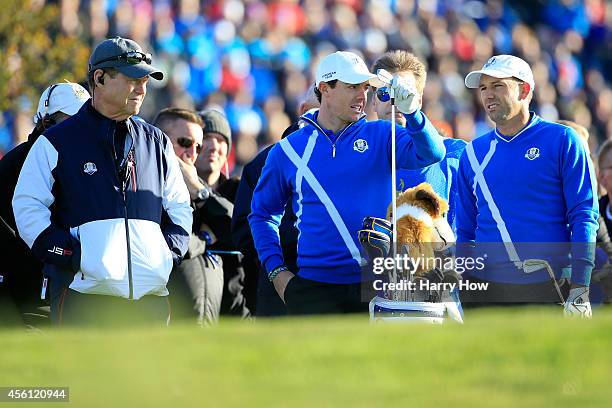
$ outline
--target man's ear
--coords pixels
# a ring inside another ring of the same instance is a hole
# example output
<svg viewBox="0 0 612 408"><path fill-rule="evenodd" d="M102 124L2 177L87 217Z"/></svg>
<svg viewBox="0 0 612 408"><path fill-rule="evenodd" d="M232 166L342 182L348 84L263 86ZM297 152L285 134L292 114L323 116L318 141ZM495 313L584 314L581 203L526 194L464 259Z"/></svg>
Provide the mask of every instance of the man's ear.
<svg viewBox="0 0 612 408"><path fill-rule="evenodd" d="M103 80L104 74L105 72L101 69L99 69L95 71L93 76L94 82L94 84L100 85L104 85L104 78Z"/></svg>
<svg viewBox="0 0 612 408"><path fill-rule="evenodd" d="M519 99L524 100L522 99L526 99L529 94L531 90L531 87L529 83L525 82L521 82L520 84L519 82Z"/></svg>
<svg viewBox="0 0 612 408"><path fill-rule="evenodd" d="M603 182L603 178L600 170L598 169L600 168L596 168L596 178L598 182L598 183L602 184Z"/></svg>
<svg viewBox="0 0 612 408"><path fill-rule="evenodd" d="M321 94L327 93L327 92L329 89L330 88L328 83L321 81L318 88Z"/></svg>

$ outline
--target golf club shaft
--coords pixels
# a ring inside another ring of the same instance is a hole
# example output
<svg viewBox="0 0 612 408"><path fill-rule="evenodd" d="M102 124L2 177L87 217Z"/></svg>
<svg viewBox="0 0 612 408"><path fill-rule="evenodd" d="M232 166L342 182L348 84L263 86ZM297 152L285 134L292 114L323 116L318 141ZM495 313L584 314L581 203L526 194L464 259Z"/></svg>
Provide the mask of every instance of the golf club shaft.
<svg viewBox="0 0 612 408"><path fill-rule="evenodd" d="M551 267L550 267L547 262L545 266L546 268L548 273L551 279L552 280L562 305L564 305L565 301L557 281L555 277Z"/></svg>
<svg viewBox="0 0 612 408"><path fill-rule="evenodd" d="M393 238L392 247L393 260L397 259L397 219L396 214L397 210L396 191L396 144L395 138L396 134L395 129L395 112L396 110L394 98L392 94L391 103L391 150L392 148L391 157L391 173L392 195L392 234ZM394 268L393 273L395 282L397 282L397 267L394 261Z"/></svg>

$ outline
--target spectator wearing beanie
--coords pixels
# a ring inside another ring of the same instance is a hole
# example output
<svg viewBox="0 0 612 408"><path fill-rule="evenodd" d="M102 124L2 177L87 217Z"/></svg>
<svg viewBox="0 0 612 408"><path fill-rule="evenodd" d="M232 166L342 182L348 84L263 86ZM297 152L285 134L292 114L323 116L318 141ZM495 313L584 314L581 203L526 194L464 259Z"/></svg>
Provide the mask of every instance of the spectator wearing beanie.
<svg viewBox="0 0 612 408"><path fill-rule="evenodd" d="M216 231L224 231L211 238L209 249L220 255L223 261L224 281L223 296L221 306L221 315L236 315L247 318L250 314L246 296L249 294L249 305L255 305L255 289L242 291L245 286L245 274L242 264L242 256L232 242L231 233L231 219L239 178L228 178L228 170L227 161L231 146L231 131L228 120L221 112L214 110L205 110L198 112L204 123L203 131L204 133L202 149L196 162L196 166L199 177L207 184L210 193L224 197L232 203L229 215L227 207L217 211L213 208L200 215L205 218L203 222L217 225Z"/></svg>

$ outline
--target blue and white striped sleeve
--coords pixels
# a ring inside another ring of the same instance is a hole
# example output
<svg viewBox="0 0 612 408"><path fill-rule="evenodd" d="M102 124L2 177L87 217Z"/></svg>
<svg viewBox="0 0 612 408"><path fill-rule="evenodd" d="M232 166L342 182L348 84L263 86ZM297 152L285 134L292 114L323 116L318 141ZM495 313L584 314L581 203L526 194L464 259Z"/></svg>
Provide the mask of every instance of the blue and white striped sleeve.
<svg viewBox="0 0 612 408"><path fill-rule="evenodd" d="M53 172L58 162L58 152L44 135L39 137L32 147L25 161L19 176L12 203L19 235L31 249L33 254L43 262L63 268L69 268L74 271L78 270L80 261L80 244L69 232L54 225L51 220L51 212L49 208L54 202L53 187L55 183Z"/></svg>
<svg viewBox="0 0 612 408"><path fill-rule="evenodd" d="M58 162L58 152L45 136L40 136L33 145L24 163L17 182L12 202L15 219L20 236L31 249L38 236L51 225L51 212L49 208L55 200L52 191L55 181L52 173Z"/></svg>
<svg viewBox="0 0 612 408"><path fill-rule="evenodd" d="M456 199L457 199L456 216L457 242L464 243L475 242L476 223L477 209L473 186L474 183L473 179L474 175L467 154L464 153L459 160L459 164Z"/></svg>

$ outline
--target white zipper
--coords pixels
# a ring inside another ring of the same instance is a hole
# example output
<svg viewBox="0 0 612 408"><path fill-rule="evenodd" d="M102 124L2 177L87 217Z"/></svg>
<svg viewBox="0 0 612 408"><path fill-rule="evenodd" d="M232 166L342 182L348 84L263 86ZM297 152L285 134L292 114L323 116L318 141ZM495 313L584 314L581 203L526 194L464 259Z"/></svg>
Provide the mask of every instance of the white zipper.
<svg viewBox="0 0 612 408"><path fill-rule="evenodd" d="M311 119L306 117L302 117L302 119L308 122L317 128L328 140L332 146L332 157L335 158L336 156L336 144L342 135L352 126L357 122L353 122L346 126L340 133L337 137L335 141L333 143L327 134L316 122Z"/></svg>

